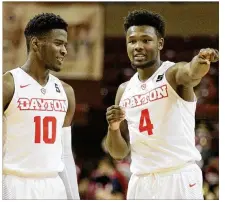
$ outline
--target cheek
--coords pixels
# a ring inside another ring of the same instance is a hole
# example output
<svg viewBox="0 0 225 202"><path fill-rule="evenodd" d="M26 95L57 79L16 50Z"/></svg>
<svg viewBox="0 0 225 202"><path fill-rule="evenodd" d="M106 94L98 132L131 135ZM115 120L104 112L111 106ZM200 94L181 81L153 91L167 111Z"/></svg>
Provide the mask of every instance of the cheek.
<svg viewBox="0 0 225 202"><path fill-rule="evenodd" d="M127 52L129 59L132 55L133 49L130 45L127 45Z"/></svg>
<svg viewBox="0 0 225 202"><path fill-rule="evenodd" d="M158 48L157 44L152 44L145 47L145 48L147 51L148 52L152 54L153 54L157 53L158 49Z"/></svg>
<svg viewBox="0 0 225 202"><path fill-rule="evenodd" d="M48 57L49 51L48 50L48 46L43 46L40 51L40 54L43 60L46 60Z"/></svg>
<svg viewBox="0 0 225 202"><path fill-rule="evenodd" d="M57 47L53 46L49 46L51 47L48 47L46 54L46 55L49 61L50 60L54 60L55 59L57 55L57 50L58 52Z"/></svg>

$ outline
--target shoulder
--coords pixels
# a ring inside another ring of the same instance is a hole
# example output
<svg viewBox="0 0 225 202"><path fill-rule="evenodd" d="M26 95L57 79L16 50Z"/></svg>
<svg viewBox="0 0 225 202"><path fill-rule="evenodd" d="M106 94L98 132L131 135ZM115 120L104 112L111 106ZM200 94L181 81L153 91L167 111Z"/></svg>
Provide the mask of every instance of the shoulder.
<svg viewBox="0 0 225 202"><path fill-rule="evenodd" d="M9 90L13 88L14 90L14 79L11 73L9 72L5 73L2 77L3 80L3 84L4 90L5 88Z"/></svg>
<svg viewBox="0 0 225 202"><path fill-rule="evenodd" d="M5 72L7 73L3 74L3 81L8 81L11 82L9 81L13 82L14 80L12 74L9 72Z"/></svg>
<svg viewBox="0 0 225 202"><path fill-rule="evenodd" d="M126 86L128 85L129 81L127 81L125 82L121 84L120 84L119 88L125 90Z"/></svg>
<svg viewBox="0 0 225 202"><path fill-rule="evenodd" d="M174 63L174 65L173 65L169 68L167 69L166 73L166 77L168 81L174 80L177 74L178 70L180 71L181 69L181 72L183 68L184 70L184 66L188 63L186 62L177 62L179 63Z"/></svg>
<svg viewBox="0 0 225 202"><path fill-rule="evenodd" d="M72 87L73 86L71 86L63 81L60 80L61 83L63 87L67 97L68 101L68 108L66 116L64 122L63 127L71 126L71 122L72 122L75 111L76 105L76 103L74 91Z"/></svg>
<svg viewBox="0 0 225 202"><path fill-rule="evenodd" d="M169 74L174 73L179 69L183 67L188 63L186 62L177 62L179 63L174 63L172 66L167 69L166 73Z"/></svg>
<svg viewBox="0 0 225 202"><path fill-rule="evenodd" d="M118 88L116 95L115 104L119 104L119 103L126 88L129 82L128 80L127 82L125 82L121 84L120 85Z"/></svg>

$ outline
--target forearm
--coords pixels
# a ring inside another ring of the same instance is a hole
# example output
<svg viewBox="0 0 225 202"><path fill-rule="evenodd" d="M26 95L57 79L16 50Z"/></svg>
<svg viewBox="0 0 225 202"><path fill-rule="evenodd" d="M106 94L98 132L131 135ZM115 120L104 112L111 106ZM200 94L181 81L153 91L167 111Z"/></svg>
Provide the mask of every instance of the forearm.
<svg viewBox="0 0 225 202"><path fill-rule="evenodd" d="M72 155L68 155L70 156L64 156L64 164L65 166L63 171L59 173L59 175L61 178L64 184L66 189L67 197L69 199L80 199L78 191L77 178L76 168L75 165Z"/></svg>
<svg viewBox="0 0 225 202"><path fill-rule="evenodd" d="M109 128L108 127L108 132L105 141L105 145L109 153L114 159L118 159L119 160L125 158L128 154L130 150L128 145L124 138L123 138L121 134L120 129L116 130L112 130Z"/></svg>
<svg viewBox="0 0 225 202"><path fill-rule="evenodd" d="M69 199L80 199L78 190L77 177L76 169L75 164L73 157L71 145L71 128L69 127L67 127L63 129L64 131L62 135L63 152L62 156L62 160L64 164L64 170L61 172L59 174L65 186L68 200Z"/></svg>

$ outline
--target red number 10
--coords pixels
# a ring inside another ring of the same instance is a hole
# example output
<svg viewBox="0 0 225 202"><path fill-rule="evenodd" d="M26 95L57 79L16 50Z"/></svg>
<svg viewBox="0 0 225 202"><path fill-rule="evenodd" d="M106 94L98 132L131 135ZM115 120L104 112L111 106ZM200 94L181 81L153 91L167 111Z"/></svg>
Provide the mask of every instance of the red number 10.
<svg viewBox="0 0 225 202"><path fill-rule="evenodd" d="M152 135L153 134L152 130L153 128L153 124L151 122L149 113L148 109L145 109L141 111L141 114L139 126L139 131L142 132L147 131L148 133L148 135Z"/></svg>
<svg viewBox="0 0 225 202"><path fill-rule="evenodd" d="M36 116L35 118L34 116L35 128L35 143L41 143L41 129L43 126L43 141L47 144L54 144L56 137L56 118L54 117L46 116L42 121L40 116ZM49 136L49 123L52 123L51 132L52 134L50 138Z"/></svg>

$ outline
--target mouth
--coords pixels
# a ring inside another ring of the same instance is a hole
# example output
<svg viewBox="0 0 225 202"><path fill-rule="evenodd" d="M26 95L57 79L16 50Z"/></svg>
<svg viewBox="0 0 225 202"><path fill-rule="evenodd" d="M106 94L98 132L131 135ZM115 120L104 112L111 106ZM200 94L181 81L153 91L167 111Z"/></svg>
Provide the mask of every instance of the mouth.
<svg viewBox="0 0 225 202"><path fill-rule="evenodd" d="M58 57L56 58L59 63L62 64L64 60L64 58L62 57Z"/></svg>
<svg viewBox="0 0 225 202"><path fill-rule="evenodd" d="M142 60L146 59L146 55L142 54L135 54L134 57L134 59L139 61Z"/></svg>

